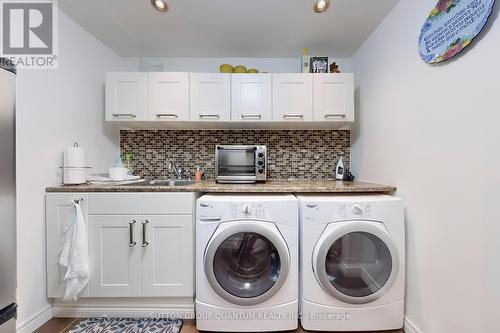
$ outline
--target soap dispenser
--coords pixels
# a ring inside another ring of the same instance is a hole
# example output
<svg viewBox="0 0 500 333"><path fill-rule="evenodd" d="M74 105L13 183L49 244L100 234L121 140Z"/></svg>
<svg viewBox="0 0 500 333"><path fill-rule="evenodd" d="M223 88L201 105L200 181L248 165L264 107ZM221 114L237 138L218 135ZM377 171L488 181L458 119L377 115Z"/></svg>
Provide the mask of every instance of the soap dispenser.
<svg viewBox="0 0 500 333"><path fill-rule="evenodd" d="M340 157L337 163L335 170L335 176L336 180L344 180L345 172L344 160L343 156L343 152L341 152L340 155Z"/></svg>

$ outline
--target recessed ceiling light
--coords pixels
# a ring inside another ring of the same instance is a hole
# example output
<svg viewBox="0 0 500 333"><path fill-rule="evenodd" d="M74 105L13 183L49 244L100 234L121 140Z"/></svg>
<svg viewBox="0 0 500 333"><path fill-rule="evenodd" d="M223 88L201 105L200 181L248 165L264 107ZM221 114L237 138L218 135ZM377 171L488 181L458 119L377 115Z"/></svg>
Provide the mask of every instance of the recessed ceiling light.
<svg viewBox="0 0 500 333"><path fill-rule="evenodd" d="M325 11L329 8L330 4L330 0L315 0L313 7L313 10L317 13L321 13Z"/></svg>
<svg viewBox="0 0 500 333"><path fill-rule="evenodd" d="M167 12L169 9L169 8L168 4L166 0L151 0L151 5L152 3L153 7L159 11L163 12Z"/></svg>

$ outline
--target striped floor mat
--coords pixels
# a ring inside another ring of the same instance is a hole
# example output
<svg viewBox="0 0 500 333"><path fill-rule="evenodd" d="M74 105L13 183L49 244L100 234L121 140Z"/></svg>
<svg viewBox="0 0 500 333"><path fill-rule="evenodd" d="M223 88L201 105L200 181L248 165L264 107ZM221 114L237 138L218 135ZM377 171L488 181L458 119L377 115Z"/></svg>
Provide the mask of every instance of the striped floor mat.
<svg viewBox="0 0 500 333"><path fill-rule="evenodd" d="M181 319L177 319L173 320L169 319L154 319L144 318L140 319L118 318L90 318L83 320L79 323L70 331L67 333L179 333L183 323Z"/></svg>

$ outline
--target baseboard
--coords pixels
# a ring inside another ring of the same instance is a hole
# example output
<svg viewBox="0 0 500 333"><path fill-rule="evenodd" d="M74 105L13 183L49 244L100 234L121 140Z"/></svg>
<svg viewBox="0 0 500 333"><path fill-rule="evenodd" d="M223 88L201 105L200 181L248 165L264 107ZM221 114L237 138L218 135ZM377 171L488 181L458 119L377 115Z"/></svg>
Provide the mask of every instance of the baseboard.
<svg viewBox="0 0 500 333"><path fill-rule="evenodd" d="M133 309L127 308L93 307L65 306L60 307L48 305L25 321L17 324L16 333L31 333L48 321L53 317L84 318L96 316L96 315L114 317L151 317L152 315L169 316L175 315L182 319L194 319L194 303L192 306L166 309L162 308ZM404 322L404 329L405 333L423 333L410 318L405 317Z"/></svg>
<svg viewBox="0 0 500 333"><path fill-rule="evenodd" d="M413 321L406 317L404 319L404 332L407 333L423 333L423 331L417 327Z"/></svg>
<svg viewBox="0 0 500 333"><path fill-rule="evenodd" d="M31 333L33 332L45 323L50 320L53 316L52 305L48 305L37 313L32 316L25 321L20 323L18 322L16 325L16 333Z"/></svg>
<svg viewBox="0 0 500 333"><path fill-rule="evenodd" d="M150 299L85 299L81 298L78 302L70 303L57 300L53 301L53 317L79 318L98 317L113 317L156 318L171 318L194 319L194 303L192 298L180 299L176 302L171 300Z"/></svg>
<svg viewBox="0 0 500 333"><path fill-rule="evenodd" d="M151 317L167 318L194 319L194 308L190 310L188 309L167 309L159 308L141 309L115 308L80 308L76 307L72 308L71 307L59 308L55 307L53 310L53 317L76 318L105 317L132 318L153 318Z"/></svg>

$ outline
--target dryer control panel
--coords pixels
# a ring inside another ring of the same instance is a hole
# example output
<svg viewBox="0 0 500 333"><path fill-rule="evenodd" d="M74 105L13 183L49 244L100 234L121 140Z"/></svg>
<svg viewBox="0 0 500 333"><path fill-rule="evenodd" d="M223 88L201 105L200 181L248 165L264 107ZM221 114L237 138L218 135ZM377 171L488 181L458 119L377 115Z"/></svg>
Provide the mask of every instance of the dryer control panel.
<svg viewBox="0 0 500 333"><path fill-rule="evenodd" d="M306 221L318 221L325 218L332 220L345 220L364 219L372 217L372 204L367 202L344 202L329 204L311 201L312 202L304 202L303 216Z"/></svg>
<svg viewBox="0 0 500 333"><path fill-rule="evenodd" d="M340 205L339 206L339 212L338 216L344 218L370 217L372 209L371 205L372 204L359 202L360 203L344 203Z"/></svg>

